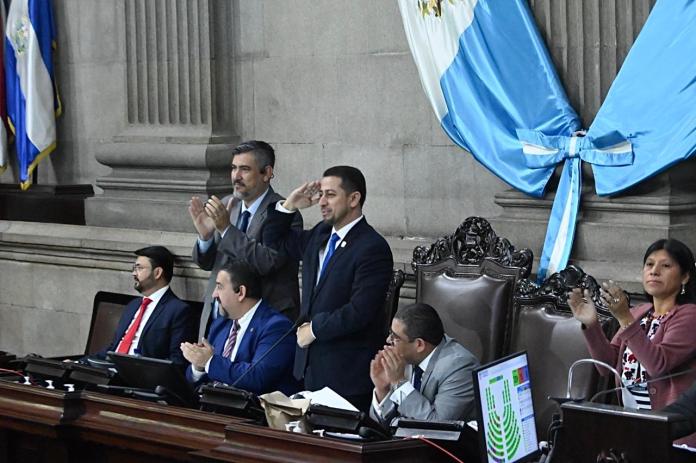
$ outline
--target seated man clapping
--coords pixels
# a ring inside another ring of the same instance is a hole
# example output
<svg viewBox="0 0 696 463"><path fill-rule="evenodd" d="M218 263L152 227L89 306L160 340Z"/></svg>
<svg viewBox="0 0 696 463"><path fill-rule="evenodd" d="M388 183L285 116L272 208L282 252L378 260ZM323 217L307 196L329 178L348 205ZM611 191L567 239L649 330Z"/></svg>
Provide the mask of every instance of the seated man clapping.
<svg viewBox="0 0 696 463"><path fill-rule="evenodd" d="M475 416L472 370L480 364L475 356L453 339L445 335L442 323L435 309L427 304L419 303L400 308L393 319L387 345L375 356L370 367L370 376L375 387L370 415L385 425L400 417L422 420L472 420Z"/></svg>
<svg viewBox="0 0 696 463"><path fill-rule="evenodd" d="M294 326L288 318L274 310L261 299L261 279L247 263L236 261L224 265L218 273L213 297L219 299L220 317L216 318L210 327L209 341L203 338L199 344L181 343L182 354L192 365L186 370L189 380L196 383L211 381L225 383L258 394L279 390L287 394L296 392L298 388L292 376L296 337L292 332L266 356L259 361L269 348Z"/></svg>

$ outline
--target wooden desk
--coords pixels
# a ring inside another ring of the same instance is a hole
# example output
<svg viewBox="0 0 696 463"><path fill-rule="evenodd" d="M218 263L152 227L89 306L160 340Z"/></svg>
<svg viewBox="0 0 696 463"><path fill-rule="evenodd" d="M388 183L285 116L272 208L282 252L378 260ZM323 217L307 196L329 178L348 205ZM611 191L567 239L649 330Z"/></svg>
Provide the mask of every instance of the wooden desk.
<svg viewBox="0 0 696 463"><path fill-rule="evenodd" d="M214 462L225 462L248 463L252 462L299 463L398 462L417 462L450 461L422 441L416 440L399 440L379 442L361 442L280 431L243 422L232 423L226 427L226 438L219 447L192 453L196 461L209 463Z"/></svg>
<svg viewBox="0 0 696 463"><path fill-rule="evenodd" d="M189 452L214 447L223 442L225 425L240 419L227 416L90 392L67 393L34 386L21 385L0 381L0 461L57 462L87 462L102 461L155 462L190 461Z"/></svg>
<svg viewBox="0 0 696 463"><path fill-rule="evenodd" d="M442 454L418 440L402 440L364 443L279 431L251 424L238 418L85 391L70 393L0 381L0 462L73 463L113 462L162 463L176 461L221 462L415 462L448 461Z"/></svg>
<svg viewBox="0 0 696 463"><path fill-rule="evenodd" d="M671 419L669 415L641 410L627 410L617 406L583 402L579 403L568 402L561 406L563 417L563 426L560 431L553 460L568 463L582 463L597 460L598 455L607 455L611 449L616 455L624 455L625 461L632 463L676 463L696 461L696 455L685 450L671 447Z"/></svg>

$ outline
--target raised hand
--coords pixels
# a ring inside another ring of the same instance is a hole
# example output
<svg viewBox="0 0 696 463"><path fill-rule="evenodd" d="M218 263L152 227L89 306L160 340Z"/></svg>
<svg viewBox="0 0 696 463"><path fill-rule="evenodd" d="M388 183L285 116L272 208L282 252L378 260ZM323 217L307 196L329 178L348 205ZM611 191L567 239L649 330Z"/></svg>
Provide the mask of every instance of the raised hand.
<svg viewBox="0 0 696 463"><path fill-rule="evenodd" d="M189 202L188 210L195 228L202 240L209 240L213 235L215 229L215 225L212 219L209 218L205 211L204 204L200 197L194 195Z"/></svg>
<svg viewBox="0 0 696 463"><path fill-rule="evenodd" d="M397 352L392 346L386 346L382 352L381 364L384 369L389 382L391 385L395 385L406 378L405 371L406 362L402 355Z"/></svg>
<svg viewBox="0 0 696 463"><path fill-rule="evenodd" d="M375 392L378 400L380 403L389 392L390 386L389 379L381 362L383 351L379 351L370 363L370 377L375 387Z"/></svg>
<svg viewBox="0 0 696 463"><path fill-rule="evenodd" d="M291 211L302 209L312 206L318 203L321 196L321 187L319 181L314 181L310 182L307 182L302 185L290 193L290 194L284 202L283 207Z"/></svg>
<svg viewBox="0 0 696 463"><path fill-rule="evenodd" d="M217 229L221 234L230 224L230 218L229 207L231 207L231 201L229 202L227 208L220 199L213 195L208 200L205 204L205 212L209 218L213 221L215 229Z"/></svg>
<svg viewBox="0 0 696 463"><path fill-rule="evenodd" d="M597 322L597 312L589 290L585 289L583 293L580 288L575 288L570 292L568 294L568 299L567 301L572 311L574 318L587 326L589 326Z"/></svg>
<svg viewBox="0 0 696 463"><path fill-rule="evenodd" d="M204 339L202 343L194 344L195 343L184 342L180 344L180 348L185 359L189 361L196 370L200 371L204 371L205 365L213 354L213 347Z"/></svg>
<svg viewBox="0 0 696 463"><path fill-rule="evenodd" d="M617 285L614 281L610 280L607 282L602 283L602 287L600 290L600 294L612 314L619 322L622 327L627 326L634 321L630 312L628 300L623 289Z"/></svg>

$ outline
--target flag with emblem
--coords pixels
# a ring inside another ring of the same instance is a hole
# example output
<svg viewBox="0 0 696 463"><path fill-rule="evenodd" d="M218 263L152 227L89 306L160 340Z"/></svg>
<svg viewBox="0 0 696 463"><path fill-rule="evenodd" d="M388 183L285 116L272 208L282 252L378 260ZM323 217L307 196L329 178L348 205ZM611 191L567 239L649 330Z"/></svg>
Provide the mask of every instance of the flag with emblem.
<svg viewBox="0 0 696 463"><path fill-rule="evenodd" d="M420 0L398 0L406 35L425 92L443 129L455 143L466 150L485 167L512 186L532 196L542 196L556 165L551 163L539 164L539 157L529 156L523 151L518 132L525 131L568 139L580 128L579 118L569 102L536 25L526 0L458 0L442 1ZM580 163L576 156L567 163L556 198L556 215L560 226L554 229L553 238L545 244L545 249L556 249L555 264L564 266L570 253L576 220L578 195L571 194L579 190ZM544 275L548 259L542 259L540 274ZM556 151L562 163L565 151Z"/></svg>
<svg viewBox="0 0 696 463"><path fill-rule="evenodd" d="M50 0L13 0L8 11L5 32L5 63L7 110L10 129L14 131L20 181L22 189L27 189L31 184L31 176L38 163L56 148L56 117L60 114L61 109L54 81L53 53L56 45L54 23Z"/></svg>

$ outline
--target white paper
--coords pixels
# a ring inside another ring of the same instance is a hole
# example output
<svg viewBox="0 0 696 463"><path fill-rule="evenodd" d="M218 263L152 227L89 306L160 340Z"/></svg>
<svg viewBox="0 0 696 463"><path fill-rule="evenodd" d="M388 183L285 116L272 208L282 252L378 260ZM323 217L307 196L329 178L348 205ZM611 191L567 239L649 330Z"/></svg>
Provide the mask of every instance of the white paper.
<svg viewBox="0 0 696 463"><path fill-rule="evenodd" d="M358 412L358 409L337 393L328 387L325 387L318 391L303 391L298 394L309 400L313 404L317 404L340 409Z"/></svg>

